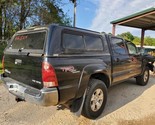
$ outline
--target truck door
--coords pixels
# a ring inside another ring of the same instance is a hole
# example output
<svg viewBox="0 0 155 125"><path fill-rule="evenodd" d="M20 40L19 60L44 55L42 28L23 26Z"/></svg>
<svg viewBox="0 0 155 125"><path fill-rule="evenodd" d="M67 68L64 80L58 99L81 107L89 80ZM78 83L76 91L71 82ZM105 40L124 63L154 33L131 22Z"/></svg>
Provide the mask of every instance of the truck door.
<svg viewBox="0 0 155 125"><path fill-rule="evenodd" d="M113 64L112 67L112 81L114 84L118 82L122 81L129 78L130 77L129 73L130 75L130 59L125 43L124 45L124 40L120 38L116 37L113 37L112 35L110 42L111 40L111 46L112 64Z"/></svg>
<svg viewBox="0 0 155 125"><path fill-rule="evenodd" d="M130 74L131 76L135 76L140 74L142 70L142 58L138 52L137 48L134 44L130 42L126 42L127 47L129 52L130 60L130 64L131 70Z"/></svg>

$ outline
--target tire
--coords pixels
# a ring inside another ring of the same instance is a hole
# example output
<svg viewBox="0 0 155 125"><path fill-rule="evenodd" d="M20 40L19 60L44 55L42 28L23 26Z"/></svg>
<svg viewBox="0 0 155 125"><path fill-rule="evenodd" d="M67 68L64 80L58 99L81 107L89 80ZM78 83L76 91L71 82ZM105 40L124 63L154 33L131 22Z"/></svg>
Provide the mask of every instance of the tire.
<svg viewBox="0 0 155 125"><path fill-rule="evenodd" d="M143 86L147 85L149 79L150 73L149 74L149 69L150 68L146 67L142 75L137 77L136 78L136 83L139 85Z"/></svg>
<svg viewBox="0 0 155 125"><path fill-rule="evenodd" d="M84 104L83 109L83 110L82 114L86 117L91 119L95 119L99 116L100 116L104 109L107 99L107 88L104 82L100 80L96 79L91 79L89 83L88 90L87 88L87 93Z"/></svg>

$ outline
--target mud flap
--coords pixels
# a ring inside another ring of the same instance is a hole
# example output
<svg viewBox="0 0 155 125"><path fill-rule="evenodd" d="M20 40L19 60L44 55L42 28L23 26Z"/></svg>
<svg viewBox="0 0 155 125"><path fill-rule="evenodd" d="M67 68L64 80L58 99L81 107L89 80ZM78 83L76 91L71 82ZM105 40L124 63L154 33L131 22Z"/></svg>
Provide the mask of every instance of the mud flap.
<svg viewBox="0 0 155 125"><path fill-rule="evenodd" d="M75 115L79 117L81 115L84 103L86 97L87 89L86 89L82 98L76 101L75 102L73 108L72 109L72 113L73 111Z"/></svg>

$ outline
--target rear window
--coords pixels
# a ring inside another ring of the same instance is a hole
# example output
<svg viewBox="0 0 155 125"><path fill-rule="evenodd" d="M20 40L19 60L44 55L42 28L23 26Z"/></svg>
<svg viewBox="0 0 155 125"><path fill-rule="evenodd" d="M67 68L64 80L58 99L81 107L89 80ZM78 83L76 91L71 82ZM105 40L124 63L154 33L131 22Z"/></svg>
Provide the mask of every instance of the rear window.
<svg viewBox="0 0 155 125"><path fill-rule="evenodd" d="M15 36L13 41L11 45L10 44L9 49L31 49L42 50L44 45L46 32L39 32L35 33L23 34L17 35Z"/></svg>

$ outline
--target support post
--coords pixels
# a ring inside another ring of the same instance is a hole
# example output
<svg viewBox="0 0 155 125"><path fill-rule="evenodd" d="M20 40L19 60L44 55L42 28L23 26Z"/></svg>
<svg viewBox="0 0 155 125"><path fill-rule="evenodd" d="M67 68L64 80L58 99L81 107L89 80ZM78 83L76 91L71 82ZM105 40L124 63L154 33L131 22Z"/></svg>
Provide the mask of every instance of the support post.
<svg viewBox="0 0 155 125"><path fill-rule="evenodd" d="M141 32L141 47L143 47L144 43L145 30L146 29L142 29Z"/></svg>
<svg viewBox="0 0 155 125"><path fill-rule="evenodd" d="M74 18L73 27L77 26L76 25L76 0L73 0L74 4Z"/></svg>
<svg viewBox="0 0 155 125"><path fill-rule="evenodd" d="M117 24L113 24L112 29L112 35L114 35L115 37L116 25Z"/></svg>

